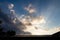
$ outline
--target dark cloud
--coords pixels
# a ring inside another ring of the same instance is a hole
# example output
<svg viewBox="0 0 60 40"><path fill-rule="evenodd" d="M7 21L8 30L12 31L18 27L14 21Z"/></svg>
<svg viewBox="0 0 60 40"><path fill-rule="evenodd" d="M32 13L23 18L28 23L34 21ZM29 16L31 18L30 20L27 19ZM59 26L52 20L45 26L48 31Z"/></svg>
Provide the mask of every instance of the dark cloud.
<svg viewBox="0 0 60 40"><path fill-rule="evenodd" d="M3 22L2 27L4 28L4 32L6 30L15 30L17 34L21 34L24 33L22 34L27 33L22 30L27 28L25 26L23 23L22 23L16 18L17 19L16 22L18 22L14 24L12 21L12 19L11 21L7 14L3 13L1 9L0 10L0 18ZM28 33L29 33L29 32L28 31Z"/></svg>

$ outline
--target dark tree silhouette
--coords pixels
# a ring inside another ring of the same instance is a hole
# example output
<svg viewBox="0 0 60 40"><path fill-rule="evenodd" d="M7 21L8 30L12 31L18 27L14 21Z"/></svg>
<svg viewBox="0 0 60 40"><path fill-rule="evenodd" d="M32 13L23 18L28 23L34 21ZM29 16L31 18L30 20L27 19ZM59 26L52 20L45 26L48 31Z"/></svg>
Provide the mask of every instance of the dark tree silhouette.
<svg viewBox="0 0 60 40"><path fill-rule="evenodd" d="M10 30L6 32L3 31L3 28L0 27L0 37L8 37L9 35L9 37L17 35L16 34L16 32L12 30L10 32Z"/></svg>
<svg viewBox="0 0 60 40"><path fill-rule="evenodd" d="M5 32L3 32L3 29L0 24L0 37L4 37L5 36Z"/></svg>
<svg viewBox="0 0 60 40"><path fill-rule="evenodd" d="M2 26L1 28L2 21L0 19L0 34L3 30Z"/></svg>
<svg viewBox="0 0 60 40"><path fill-rule="evenodd" d="M7 34L7 36L15 36L16 35L15 31L10 31L10 30L6 32Z"/></svg>

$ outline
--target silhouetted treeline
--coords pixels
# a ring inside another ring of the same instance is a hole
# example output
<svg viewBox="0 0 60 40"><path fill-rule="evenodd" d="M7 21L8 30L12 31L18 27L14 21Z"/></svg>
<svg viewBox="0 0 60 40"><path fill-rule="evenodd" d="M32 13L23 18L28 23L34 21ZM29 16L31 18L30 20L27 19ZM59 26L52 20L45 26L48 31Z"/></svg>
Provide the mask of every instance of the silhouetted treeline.
<svg viewBox="0 0 60 40"><path fill-rule="evenodd" d="M15 36L16 34L16 32L12 30L8 30L7 32L4 32L2 26L1 28L2 21L0 19L0 37L6 37Z"/></svg>

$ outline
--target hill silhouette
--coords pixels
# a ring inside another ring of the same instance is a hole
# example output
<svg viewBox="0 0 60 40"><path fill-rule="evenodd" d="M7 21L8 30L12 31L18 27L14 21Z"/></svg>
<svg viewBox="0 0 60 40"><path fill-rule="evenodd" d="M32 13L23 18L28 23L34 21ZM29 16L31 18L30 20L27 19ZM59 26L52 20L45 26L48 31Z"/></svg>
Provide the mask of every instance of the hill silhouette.
<svg viewBox="0 0 60 40"><path fill-rule="evenodd" d="M60 37L60 31L58 32L53 34L52 36L56 37Z"/></svg>

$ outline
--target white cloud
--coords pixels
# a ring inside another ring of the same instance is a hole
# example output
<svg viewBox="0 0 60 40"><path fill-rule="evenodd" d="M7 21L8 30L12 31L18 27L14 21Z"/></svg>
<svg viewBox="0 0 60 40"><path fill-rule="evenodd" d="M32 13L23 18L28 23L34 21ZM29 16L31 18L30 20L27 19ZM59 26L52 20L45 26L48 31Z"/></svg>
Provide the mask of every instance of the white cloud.
<svg viewBox="0 0 60 40"><path fill-rule="evenodd" d="M35 26L30 25L32 26L27 26L26 25L27 29L23 31L28 32L29 32L33 35L51 35L59 31L60 31L60 28L54 28L47 30L36 27L38 28L36 30Z"/></svg>
<svg viewBox="0 0 60 40"><path fill-rule="evenodd" d="M26 26L26 29L23 31L32 33L32 35L40 35L41 34L41 35L44 34L43 32L46 32L46 30L43 30L43 29L39 29L39 24L42 24L46 22L43 16L37 17L37 18L31 18L30 16L25 16L23 15L24 17L21 17L20 21ZM37 26L34 25L37 24ZM38 30L35 29L37 28ZM29 25L30 23L31 25ZM37 33L34 33L37 32ZM28 19L27 18L28 18ZM38 27L37 27L38 26ZM41 33L40 33L41 32Z"/></svg>
<svg viewBox="0 0 60 40"><path fill-rule="evenodd" d="M10 13L14 15L15 15L15 10L10 10Z"/></svg>
<svg viewBox="0 0 60 40"><path fill-rule="evenodd" d="M33 7L32 9L32 4L29 4L28 7L23 8L28 11L30 14L31 12L31 14L36 12L36 11Z"/></svg>
<svg viewBox="0 0 60 40"><path fill-rule="evenodd" d="M35 17L31 18L30 16L24 16L24 15L20 17L20 21L24 24L29 24L30 23L35 26L36 25L45 24L46 22L45 18L42 16L34 18Z"/></svg>
<svg viewBox="0 0 60 40"><path fill-rule="evenodd" d="M34 13L36 11L34 9L30 9L29 12L30 13Z"/></svg>
<svg viewBox="0 0 60 40"><path fill-rule="evenodd" d="M16 20L15 10L11 9L14 7L14 4L9 4L8 7L10 11L10 17L13 23L15 24L17 19Z"/></svg>
<svg viewBox="0 0 60 40"><path fill-rule="evenodd" d="M47 31L42 29L37 28L39 29L35 29L35 26L27 26L26 25L27 29L23 31L27 32L26 31L31 33L33 35L43 35L47 33Z"/></svg>
<svg viewBox="0 0 60 40"><path fill-rule="evenodd" d="M46 28L49 30L44 29L44 26L42 30L42 28L38 28L42 25L41 24L45 24L46 22L45 18L43 17L45 16L36 17L38 18L33 18L26 16L24 17L26 18L22 18L21 21L26 27L26 29L22 31L26 32L30 32L32 36L33 35L51 35L59 31L60 31L60 28L59 27L50 29ZM27 17L33 21L31 21L27 20L26 17ZM33 25L25 25L28 24L31 23ZM40 25L35 26L35 24L40 24ZM38 26L38 27L37 28L37 26Z"/></svg>
<svg viewBox="0 0 60 40"><path fill-rule="evenodd" d="M60 31L60 27L55 27L49 30L50 35L51 34L53 34Z"/></svg>
<svg viewBox="0 0 60 40"><path fill-rule="evenodd" d="M15 25L17 19L15 17L14 20L12 20Z"/></svg>
<svg viewBox="0 0 60 40"><path fill-rule="evenodd" d="M17 23L16 22L17 18L16 20L15 10L10 10L10 17L13 23Z"/></svg>
<svg viewBox="0 0 60 40"><path fill-rule="evenodd" d="M12 9L14 6L14 4L9 4L8 7L10 9Z"/></svg>
<svg viewBox="0 0 60 40"><path fill-rule="evenodd" d="M31 22L33 24L39 24L37 25L41 24L46 23L46 21L43 16L41 16L34 19L34 17Z"/></svg>
<svg viewBox="0 0 60 40"><path fill-rule="evenodd" d="M26 16L22 15L19 20L25 25L29 25L30 23L30 18L31 20L30 16Z"/></svg>

